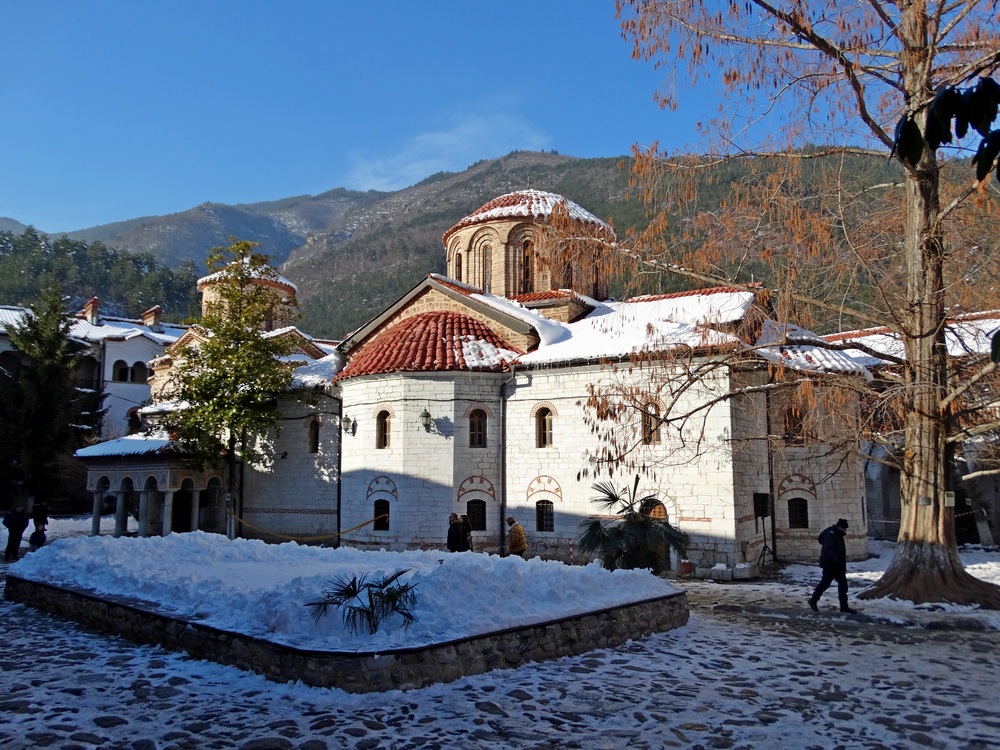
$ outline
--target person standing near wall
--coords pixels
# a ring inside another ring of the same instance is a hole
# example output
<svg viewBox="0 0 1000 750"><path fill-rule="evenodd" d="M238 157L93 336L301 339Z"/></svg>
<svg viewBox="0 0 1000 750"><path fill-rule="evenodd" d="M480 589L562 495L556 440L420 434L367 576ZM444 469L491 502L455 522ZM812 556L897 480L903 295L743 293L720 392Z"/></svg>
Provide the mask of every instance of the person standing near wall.
<svg viewBox="0 0 1000 750"><path fill-rule="evenodd" d="M461 521L456 513L449 514L449 525L447 533L447 548L449 552L456 552L461 551L464 534L464 530Z"/></svg>
<svg viewBox="0 0 1000 750"><path fill-rule="evenodd" d="M5 561L9 562L13 562L18 560L20 546L23 534L29 523L29 518L25 511L24 504L18 504L14 509L4 517L3 524L8 530L8 542L5 549Z"/></svg>
<svg viewBox="0 0 1000 750"><path fill-rule="evenodd" d="M508 539L509 554L523 557L527 547L525 531L512 515L506 519L509 528Z"/></svg>

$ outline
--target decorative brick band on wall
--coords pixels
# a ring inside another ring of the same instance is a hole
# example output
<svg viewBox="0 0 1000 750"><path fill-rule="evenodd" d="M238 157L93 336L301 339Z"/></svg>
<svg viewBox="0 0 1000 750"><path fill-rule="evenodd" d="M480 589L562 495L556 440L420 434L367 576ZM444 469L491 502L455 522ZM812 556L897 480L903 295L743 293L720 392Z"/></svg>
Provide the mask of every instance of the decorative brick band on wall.
<svg viewBox="0 0 1000 750"><path fill-rule="evenodd" d="M337 688L354 693L412 689L501 668L512 668L527 661L542 661L620 645L628 640L681 627L689 621L686 595L682 592L655 599L567 618L417 648L371 653L311 651L286 646L192 622L158 611L155 604L115 597L99 597L92 592L31 581L8 575L4 597L137 642L188 652L191 656L252 671L278 682L300 680L311 686Z"/></svg>

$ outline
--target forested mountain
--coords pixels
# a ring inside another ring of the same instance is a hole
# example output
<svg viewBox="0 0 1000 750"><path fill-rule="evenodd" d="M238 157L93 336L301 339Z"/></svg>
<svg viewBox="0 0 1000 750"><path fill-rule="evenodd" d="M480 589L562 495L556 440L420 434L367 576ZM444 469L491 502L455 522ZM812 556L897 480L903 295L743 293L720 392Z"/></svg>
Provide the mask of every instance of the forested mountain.
<svg viewBox="0 0 1000 750"><path fill-rule="evenodd" d="M18 234L0 231L0 304L26 306L38 300L52 279L58 281L62 294L69 298L69 310L79 309L93 296L100 297L102 314L134 318L147 309L159 304L166 319L181 320L195 316L198 311L196 284L199 274L193 261L186 261L177 269L166 268L148 253L131 253L111 248L100 242L86 242L65 237L51 239L29 228Z"/></svg>
<svg viewBox="0 0 1000 750"><path fill-rule="evenodd" d="M194 286L210 247L228 245L230 237L257 242L299 289L300 328L319 338L339 338L364 323L430 273L445 271L445 255L441 238L445 231L488 200L514 190L532 188L560 193L612 224L621 238L627 229L646 227L646 211L641 201L628 195L630 158L577 158L554 153L514 152L502 158L477 162L461 173L438 173L409 188L393 192L364 192L336 189L319 195L240 205L205 204L174 215L141 218L74 232L62 240L48 241L50 249L30 261L8 259L0 247L0 303L19 304L37 297L40 271L58 267L68 294L85 299L97 294L102 300L102 309L115 309L130 317L157 303L174 319L196 313ZM743 180L762 178L736 162L716 170L712 179L697 186L699 210L721 206ZM852 164L835 165L842 180L849 170L856 186L894 182L896 167L882 159L861 158ZM740 265L740 277L766 281L765 271L734 247L734 262ZM678 279L644 278L643 293L688 288ZM35 232L35 240L20 240L25 246L41 240Z"/></svg>

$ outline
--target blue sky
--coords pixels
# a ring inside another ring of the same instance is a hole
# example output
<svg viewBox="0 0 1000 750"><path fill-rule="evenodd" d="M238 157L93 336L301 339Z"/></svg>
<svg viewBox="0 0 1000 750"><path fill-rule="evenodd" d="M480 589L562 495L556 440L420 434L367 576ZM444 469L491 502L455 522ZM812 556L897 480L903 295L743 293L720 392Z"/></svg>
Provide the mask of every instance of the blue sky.
<svg viewBox="0 0 1000 750"><path fill-rule="evenodd" d="M438 171L461 171L479 159L499 157L515 149L550 150L579 157L622 156L635 142L677 147L694 141L697 122L713 116L712 97L688 96L690 103L678 112L661 111L652 98L663 76L650 65L634 61L616 23L612 0L456 1L350 0L107 2L98 0L0 0L0 27L6 29L0 51L0 91L6 104L0 123L0 214L54 234L124 219L182 211L206 201L242 204L340 188L393 190L406 187Z"/></svg>

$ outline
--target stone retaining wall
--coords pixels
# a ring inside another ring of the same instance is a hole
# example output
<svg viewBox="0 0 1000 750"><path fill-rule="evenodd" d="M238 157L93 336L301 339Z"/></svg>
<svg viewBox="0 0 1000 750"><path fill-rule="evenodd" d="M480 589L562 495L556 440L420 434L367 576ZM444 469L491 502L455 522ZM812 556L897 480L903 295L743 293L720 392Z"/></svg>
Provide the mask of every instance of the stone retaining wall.
<svg viewBox="0 0 1000 750"><path fill-rule="evenodd" d="M628 640L681 627L688 621L687 597L683 592L641 602L547 622L411 649L398 649L377 653L310 651L279 644L185 620L160 610L155 604L116 597L101 597L88 591L25 580L8 574L4 597L134 641L187 652L194 657L250 670L278 682L300 680L312 686L339 688L354 693L417 688L501 668L512 668L527 661L542 661L620 645Z"/></svg>

